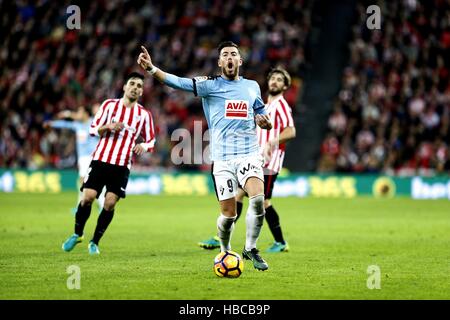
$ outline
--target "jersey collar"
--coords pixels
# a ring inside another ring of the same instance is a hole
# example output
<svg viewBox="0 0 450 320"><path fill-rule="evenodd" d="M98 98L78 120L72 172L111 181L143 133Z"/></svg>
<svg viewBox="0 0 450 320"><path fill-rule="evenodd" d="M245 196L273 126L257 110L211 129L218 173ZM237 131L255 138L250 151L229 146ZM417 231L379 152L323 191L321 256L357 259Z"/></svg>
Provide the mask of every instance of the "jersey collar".
<svg viewBox="0 0 450 320"><path fill-rule="evenodd" d="M242 80L243 78L242 76L238 76L240 77L236 80L230 80L226 78L222 75L220 75L220 78L225 81L228 82L238 82Z"/></svg>

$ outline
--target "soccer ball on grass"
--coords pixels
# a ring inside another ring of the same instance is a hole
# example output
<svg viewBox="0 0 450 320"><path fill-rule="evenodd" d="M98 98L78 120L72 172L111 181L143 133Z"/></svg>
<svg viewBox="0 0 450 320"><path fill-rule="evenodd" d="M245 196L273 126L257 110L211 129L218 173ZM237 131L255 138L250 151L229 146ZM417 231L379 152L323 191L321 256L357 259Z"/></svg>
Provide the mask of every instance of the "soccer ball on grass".
<svg viewBox="0 0 450 320"><path fill-rule="evenodd" d="M221 252L215 257L214 262L214 271L216 275L220 277L235 278L239 277L242 273L244 268L244 264L242 259L238 253L229 250L227 251Z"/></svg>

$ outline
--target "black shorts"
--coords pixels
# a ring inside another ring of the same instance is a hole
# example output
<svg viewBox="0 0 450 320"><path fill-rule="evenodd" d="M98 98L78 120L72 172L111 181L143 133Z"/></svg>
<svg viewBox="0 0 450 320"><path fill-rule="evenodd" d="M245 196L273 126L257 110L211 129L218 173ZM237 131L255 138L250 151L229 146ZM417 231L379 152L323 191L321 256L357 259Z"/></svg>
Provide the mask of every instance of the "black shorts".
<svg viewBox="0 0 450 320"><path fill-rule="evenodd" d="M271 199L273 190L274 184L277 178L278 174L277 172L277 174L269 175L264 175L264 193L265 199Z"/></svg>
<svg viewBox="0 0 450 320"><path fill-rule="evenodd" d="M93 189L97 191L97 199L101 193L104 186L106 186L107 192L111 192L115 194L121 198L125 198L126 196L125 190L128 182L130 170L125 166L119 166L95 160L90 163L87 175L85 177L84 182L80 189L81 191L85 188Z"/></svg>

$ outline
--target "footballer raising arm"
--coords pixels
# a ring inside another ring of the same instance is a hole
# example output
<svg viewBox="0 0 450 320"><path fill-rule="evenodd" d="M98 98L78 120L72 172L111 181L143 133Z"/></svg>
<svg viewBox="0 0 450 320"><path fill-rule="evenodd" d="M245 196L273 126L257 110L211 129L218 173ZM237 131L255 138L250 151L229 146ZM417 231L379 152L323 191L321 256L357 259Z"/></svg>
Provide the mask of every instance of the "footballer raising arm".
<svg viewBox="0 0 450 320"><path fill-rule="evenodd" d="M210 77L182 78L162 71L153 65L152 60L147 50L143 47L137 61L140 66L161 82L173 88L191 92L196 96L201 97L204 112L210 131L210 157L213 163L212 168L212 174L221 212L217 220L217 228L221 251L231 250L231 235L236 217L236 204L235 197L238 185L242 186L249 195L249 206L246 216L246 240L243 252L244 258L252 260L255 268L261 270L268 270L268 265L259 254L256 244L264 219L264 178L256 131L256 126L270 130L272 125L261 96L261 91L258 83L254 80L246 79L239 75L239 68L243 62L237 44L226 40L218 45L218 66L221 70L221 75Z"/></svg>
<svg viewBox="0 0 450 320"><path fill-rule="evenodd" d="M192 79L180 77L174 75L163 71L159 68L153 65L151 57L145 46L141 46L142 51L139 55L137 62L140 66L160 82L165 84L173 88L196 93L195 83ZM242 60L237 52L231 49L224 48L221 52L218 63L218 65L221 69L223 77L229 80L239 80L239 68L242 64ZM255 122L260 128L270 130L272 126L269 116L266 114L255 114Z"/></svg>

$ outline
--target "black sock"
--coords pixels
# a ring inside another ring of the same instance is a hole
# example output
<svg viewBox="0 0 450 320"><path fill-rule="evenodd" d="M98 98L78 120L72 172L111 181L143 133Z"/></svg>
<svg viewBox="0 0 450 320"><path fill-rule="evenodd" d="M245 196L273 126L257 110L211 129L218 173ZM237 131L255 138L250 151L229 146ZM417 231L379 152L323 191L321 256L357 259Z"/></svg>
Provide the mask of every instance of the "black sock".
<svg viewBox="0 0 450 320"><path fill-rule="evenodd" d="M241 215L243 207L243 203L238 201L236 201L237 216L235 220L235 222L238 220Z"/></svg>
<svg viewBox="0 0 450 320"><path fill-rule="evenodd" d="M75 217L75 232L78 236L82 236L85 225L90 215L91 211L91 205L88 205L82 206L80 201Z"/></svg>
<svg viewBox="0 0 450 320"><path fill-rule="evenodd" d="M92 241L96 244L98 245L98 243L109 225L113 218L114 212L114 210L110 211L108 211L104 209L103 208L98 219L97 224Z"/></svg>
<svg viewBox="0 0 450 320"><path fill-rule="evenodd" d="M265 217L268 223L270 229L276 242L281 242L279 243L285 244L284 238L283 237L278 215L273 206L269 206L269 207L265 209Z"/></svg>

